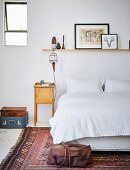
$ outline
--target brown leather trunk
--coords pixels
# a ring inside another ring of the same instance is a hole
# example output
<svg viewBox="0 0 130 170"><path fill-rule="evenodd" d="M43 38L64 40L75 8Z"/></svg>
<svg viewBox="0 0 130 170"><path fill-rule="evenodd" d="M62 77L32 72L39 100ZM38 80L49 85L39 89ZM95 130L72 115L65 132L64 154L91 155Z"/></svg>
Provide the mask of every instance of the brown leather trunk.
<svg viewBox="0 0 130 170"><path fill-rule="evenodd" d="M1 116L6 116L4 117L8 116L6 117L10 116L14 116L17 117L21 116L25 116L26 114L27 107L3 107L1 110Z"/></svg>

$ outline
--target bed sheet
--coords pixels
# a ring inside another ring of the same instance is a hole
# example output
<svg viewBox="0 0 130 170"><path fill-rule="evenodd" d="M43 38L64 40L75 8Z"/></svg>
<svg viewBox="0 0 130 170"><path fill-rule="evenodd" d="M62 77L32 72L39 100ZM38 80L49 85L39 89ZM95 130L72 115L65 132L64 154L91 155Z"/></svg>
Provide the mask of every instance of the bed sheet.
<svg viewBox="0 0 130 170"><path fill-rule="evenodd" d="M130 134L130 93L68 93L70 94L65 94L61 97L60 98L58 104L58 108L54 116L49 120L51 127L51 135L52 133L54 143L57 143L70 141L87 137L97 137L120 136L129 136Z"/></svg>

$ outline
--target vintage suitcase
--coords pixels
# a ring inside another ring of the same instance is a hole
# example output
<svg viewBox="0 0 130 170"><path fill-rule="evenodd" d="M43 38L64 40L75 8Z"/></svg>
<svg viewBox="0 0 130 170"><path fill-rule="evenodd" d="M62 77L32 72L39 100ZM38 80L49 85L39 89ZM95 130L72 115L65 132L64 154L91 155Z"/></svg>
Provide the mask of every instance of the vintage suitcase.
<svg viewBox="0 0 130 170"><path fill-rule="evenodd" d="M28 112L25 112L27 113L23 116L18 116L20 117L16 116L0 116L0 128L1 128L10 129L8 128L14 129L18 129L25 128L28 122Z"/></svg>
<svg viewBox="0 0 130 170"><path fill-rule="evenodd" d="M14 116L18 117L21 116L25 116L26 114L27 107L3 107L1 110L1 116L5 116L9 117L10 116Z"/></svg>

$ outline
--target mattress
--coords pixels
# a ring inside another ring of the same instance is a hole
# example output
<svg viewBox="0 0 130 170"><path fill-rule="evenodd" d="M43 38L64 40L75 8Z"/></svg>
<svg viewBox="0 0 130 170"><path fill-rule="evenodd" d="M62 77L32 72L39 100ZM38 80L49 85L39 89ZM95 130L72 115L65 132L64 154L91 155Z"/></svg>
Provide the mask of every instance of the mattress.
<svg viewBox="0 0 130 170"><path fill-rule="evenodd" d="M97 151L110 151L108 150L115 151L130 151L130 136L118 136L116 137L105 137L89 138L83 138L72 141L69 143L75 143L79 144L90 145L92 149L92 150Z"/></svg>

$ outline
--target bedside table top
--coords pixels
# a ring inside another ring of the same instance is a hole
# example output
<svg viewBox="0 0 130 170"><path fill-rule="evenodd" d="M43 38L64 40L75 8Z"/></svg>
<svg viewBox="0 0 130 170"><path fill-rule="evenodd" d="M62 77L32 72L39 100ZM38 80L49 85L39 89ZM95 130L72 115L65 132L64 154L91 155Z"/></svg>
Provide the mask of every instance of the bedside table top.
<svg viewBox="0 0 130 170"><path fill-rule="evenodd" d="M50 82L46 82L43 84L42 85L38 82L36 82L34 86L34 88L47 88L54 87L56 85L54 83Z"/></svg>

